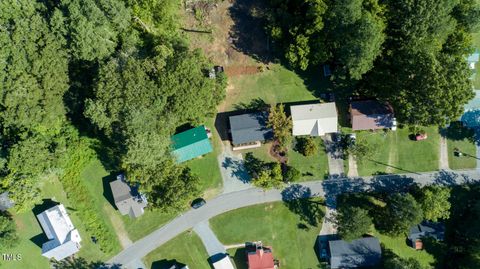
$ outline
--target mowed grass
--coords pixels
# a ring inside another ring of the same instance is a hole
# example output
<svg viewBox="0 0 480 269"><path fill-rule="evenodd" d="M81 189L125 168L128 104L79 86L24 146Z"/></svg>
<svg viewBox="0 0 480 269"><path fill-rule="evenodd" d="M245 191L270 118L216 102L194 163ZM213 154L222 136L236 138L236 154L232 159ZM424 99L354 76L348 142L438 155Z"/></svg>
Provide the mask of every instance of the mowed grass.
<svg viewBox="0 0 480 269"><path fill-rule="evenodd" d="M372 133L360 132L357 135L366 139L370 144L374 145L374 152L371 156L366 158L362 163L358 164L359 175L369 175L377 173L405 173L435 171L438 170L439 166L440 135L437 127L432 126L430 127L421 127L421 129L427 132L428 136L427 140L415 141L410 139L411 132L405 127L387 133L379 132Z"/></svg>
<svg viewBox="0 0 480 269"><path fill-rule="evenodd" d="M204 124L211 130L212 136L210 140L213 148L213 151L199 158L194 159L186 162L186 165L191 169L193 173L199 176L200 180L200 190L205 193L207 197L213 196L219 192L222 186L222 180L219 168L217 157L220 153L222 149L220 138L218 134L215 130L214 122L214 118L209 118Z"/></svg>
<svg viewBox="0 0 480 269"><path fill-rule="evenodd" d="M179 235L162 246L147 255L144 260L146 266L153 269L166 269L176 262L187 265L192 269L209 269L211 268L207 260L208 259L208 255L199 237L193 232L189 231Z"/></svg>
<svg viewBox="0 0 480 269"><path fill-rule="evenodd" d="M222 106L225 111L237 110L237 107L245 104L249 104L252 100L260 99L269 104L293 102L312 100L317 99L307 87L306 82L296 73L287 69L279 64L274 64L270 69L258 74L237 76L229 78L230 89L228 92L225 102Z"/></svg>
<svg viewBox="0 0 480 269"><path fill-rule="evenodd" d="M279 260L282 268L287 269L310 268L318 268L319 262L314 249L317 236L321 228L321 220L317 227L315 227L304 223L299 216L293 213L281 202L269 203L238 209L218 216L210 220L210 225L212 229L223 244L228 245L256 241L262 241L265 246L272 246L274 257ZM246 257L241 253L235 253L236 249L228 251L234 256L236 256L237 268L245 268L245 260L237 257ZM298 227L300 223L306 226L305 230Z"/></svg>
<svg viewBox="0 0 480 269"><path fill-rule="evenodd" d="M174 218L178 215L178 212L167 212L156 210L146 209L144 214L140 217L136 218L131 218L127 215L122 217L125 228L128 233L129 237L132 241L136 241L140 239L149 234Z"/></svg>
<svg viewBox="0 0 480 269"><path fill-rule="evenodd" d="M463 126L463 124L458 122L454 122L445 130L445 134L447 139L448 150L449 164L450 169L471 169L476 167L477 163L476 155L475 136L475 131L472 129ZM455 156L454 153L455 149L459 150L464 156Z"/></svg>
<svg viewBox="0 0 480 269"><path fill-rule="evenodd" d="M435 256L425 250L418 251L409 246L406 241L406 236L401 236L393 237L381 234L376 231L375 236L379 238L380 242L384 245L385 248L391 251L400 257L405 259L412 258L420 262L421 265L427 268L432 268L429 266L433 266L437 262Z"/></svg>
<svg viewBox="0 0 480 269"><path fill-rule="evenodd" d="M327 174L328 176L328 161L323 140L319 137L315 137L314 139L318 146L318 149L315 155L309 156L305 156L294 150L290 150L288 154L288 158L289 160L288 164L295 168L299 170L301 174L301 181L315 180L319 180L324 179Z"/></svg>
<svg viewBox="0 0 480 269"><path fill-rule="evenodd" d="M2 262L0 268L23 268L48 269L50 266L47 258L41 256L41 244L47 240L40 225L37 220L35 215L32 211L29 211L18 214L14 214L13 217L17 226L17 230L19 238L17 246L6 251L13 254L22 254L22 260L16 261ZM49 199L63 204L67 210L72 221L75 226L79 231L82 239L81 248L77 256L93 261L105 260L109 258L104 253L100 251L99 246L93 243L90 239L90 235L86 232L85 227L79 217L74 204L70 203L66 196L61 184L57 177L51 176L42 183L41 190L42 199ZM94 201L91 206L97 206ZM121 249L116 248L117 251Z"/></svg>

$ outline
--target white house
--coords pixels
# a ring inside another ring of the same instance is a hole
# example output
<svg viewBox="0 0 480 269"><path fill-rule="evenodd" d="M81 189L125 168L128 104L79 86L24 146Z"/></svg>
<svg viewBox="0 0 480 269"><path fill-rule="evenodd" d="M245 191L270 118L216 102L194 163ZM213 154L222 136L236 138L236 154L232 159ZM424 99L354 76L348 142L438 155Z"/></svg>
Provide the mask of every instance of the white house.
<svg viewBox="0 0 480 269"><path fill-rule="evenodd" d="M42 255L50 259L53 258L58 261L59 261L74 254L80 250L80 244L81 238L77 229L73 225L66 211L64 206L61 204L44 211L36 216L41 225L49 241L42 245Z"/></svg>
<svg viewBox="0 0 480 269"><path fill-rule="evenodd" d="M296 136L303 135L318 136L322 136L328 133L334 133L338 131L338 118L337 111L334 101L329 103L322 103L292 106L290 107L293 124L293 135Z"/></svg>
<svg viewBox="0 0 480 269"><path fill-rule="evenodd" d="M216 260L218 261L212 262L214 269L235 269L235 268L232 263L230 257L226 255L224 255L223 258Z"/></svg>

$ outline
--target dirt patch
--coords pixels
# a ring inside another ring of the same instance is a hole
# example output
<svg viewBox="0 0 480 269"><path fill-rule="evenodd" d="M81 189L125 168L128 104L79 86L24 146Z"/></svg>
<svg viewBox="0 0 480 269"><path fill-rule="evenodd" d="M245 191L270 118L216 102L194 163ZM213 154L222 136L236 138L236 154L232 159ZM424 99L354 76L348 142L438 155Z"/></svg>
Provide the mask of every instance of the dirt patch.
<svg viewBox="0 0 480 269"><path fill-rule="evenodd" d="M229 77L243 75L252 75L261 72L261 67L259 66L231 66L225 68L225 72Z"/></svg>
<svg viewBox="0 0 480 269"><path fill-rule="evenodd" d="M279 145L278 141L275 140L272 144L269 150L269 154L279 162L284 165L285 165L288 163L288 159L286 155L286 152L282 151L280 151L281 146Z"/></svg>

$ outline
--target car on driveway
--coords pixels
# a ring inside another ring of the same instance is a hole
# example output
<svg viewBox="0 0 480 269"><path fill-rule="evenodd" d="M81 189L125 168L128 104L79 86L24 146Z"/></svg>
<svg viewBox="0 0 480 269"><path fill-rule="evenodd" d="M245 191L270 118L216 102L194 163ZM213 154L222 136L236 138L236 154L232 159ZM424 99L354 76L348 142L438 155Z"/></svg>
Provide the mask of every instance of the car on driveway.
<svg viewBox="0 0 480 269"><path fill-rule="evenodd" d="M206 201L202 198L198 198L194 200L193 200L191 204L191 207L195 209L197 209L201 207L206 204Z"/></svg>

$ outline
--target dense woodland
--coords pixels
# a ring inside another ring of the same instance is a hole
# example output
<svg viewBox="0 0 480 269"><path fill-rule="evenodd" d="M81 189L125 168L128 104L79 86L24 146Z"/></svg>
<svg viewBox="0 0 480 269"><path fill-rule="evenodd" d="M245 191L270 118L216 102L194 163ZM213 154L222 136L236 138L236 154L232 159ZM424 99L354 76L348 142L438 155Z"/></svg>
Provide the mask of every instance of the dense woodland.
<svg viewBox="0 0 480 269"><path fill-rule="evenodd" d="M177 31L179 22L174 19L180 7L173 1L63 0L49 1L12 0L0 2L0 51L1 58L0 87L0 137L2 145L0 159L0 190L8 190L18 210L27 209L38 200L37 185L48 175L61 174L82 141L88 139L100 154L109 153L103 158L110 159L114 169L126 171L130 181L141 183L141 188L149 196L151 205L167 209L180 207L197 192L197 178L184 166L177 166L170 154L170 137L178 126L201 124L207 115L211 116L224 96L225 78L209 79L207 75L213 65L198 51L189 50L187 43Z"/></svg>
<svg viewBox="0 0 480 269"><path fill-rule="evenodd" d="M348 93L354 92L365 96L376 97L391 102L395 109L397 117L401 123L428 125L433 124L442 125L459 117L463 110L463 106L473 95L470 79L471 73L465 63L466 56L473 51L471 33L478 31L480 8L476 0L334 0L270 0L270 12L267 12L267 30L289 65L303 70L326 62L334 66L334 81L339 88L345 88Z"/></svg>

